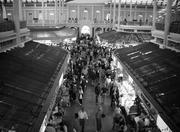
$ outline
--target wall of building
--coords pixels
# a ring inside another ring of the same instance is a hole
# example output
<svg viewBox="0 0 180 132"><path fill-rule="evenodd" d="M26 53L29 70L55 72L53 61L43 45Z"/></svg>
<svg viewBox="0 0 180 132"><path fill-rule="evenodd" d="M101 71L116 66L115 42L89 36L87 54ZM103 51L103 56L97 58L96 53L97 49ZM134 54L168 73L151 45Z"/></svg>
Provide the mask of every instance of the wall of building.
<svg viewBox="0 0 180 132"><path fill-rule="evenodd" d="M36 25L41 26L45 25L64 24L70 19L68 18L72 18L74 19L79 17L79 20L95 20L101 22L102 22L107 18L107 14L111 13L110 12L110 6L106 4L102 3L103 4L68 4L64 6L63 15L62 12L62 8L58 6L56 11L55 6L47 6L46 3L43 9L42 5L38 6L34 4L33 6L33 4L30 6L24 3L23 4L23 19L26 20L28 25ZM152 21L152 17L153 11L152 6L142 6L134 6L133 4L132 9L132 20L139 21L141 20L145 22L146 20L150 22ZM122 22L125 18L128 22L130 19L130 6L128 5L122 5L121 8L121 20ZM6 7L8 20L9 19L13 19L13 11L12 7ZM118 18L118 6L116 6L116 22ZM113 7L112 10L111 18L113 18ZM79 11L78 9L79 6Z"/></svg>

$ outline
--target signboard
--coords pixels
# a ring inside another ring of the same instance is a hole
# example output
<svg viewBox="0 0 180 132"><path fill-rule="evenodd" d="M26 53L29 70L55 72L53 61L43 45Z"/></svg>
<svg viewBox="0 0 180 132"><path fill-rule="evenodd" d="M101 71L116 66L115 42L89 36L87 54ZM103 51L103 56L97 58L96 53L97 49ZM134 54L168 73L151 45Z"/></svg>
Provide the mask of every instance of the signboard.
<svg viewBox="0 0 180 132"><path fill-rule="evenodd" d="M172 132L172 131L168 126L158 114L157 119L157 120L156 124L161 131L162 132Z"/></svg>

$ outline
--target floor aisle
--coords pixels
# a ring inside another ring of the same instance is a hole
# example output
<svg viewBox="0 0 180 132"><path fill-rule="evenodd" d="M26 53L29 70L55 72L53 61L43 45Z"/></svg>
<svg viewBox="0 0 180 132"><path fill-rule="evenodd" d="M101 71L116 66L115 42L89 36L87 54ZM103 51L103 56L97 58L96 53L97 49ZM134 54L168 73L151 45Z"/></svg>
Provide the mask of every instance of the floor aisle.
<svg viewBox="0 0 180 132"><path fill-rule="evenodd" d="M85 128L85 132L95 132L96 130L96 125L95 114L97 110L98 106L95 102L95 96L94 87L91 85L89 83L86 89L84 94L83 105L84 106L89 118L90 119L86 120ZM106 116L102 121L103 131L101 132L112 132L112 114L113 112L110 107L110 98L108 97L106 97L106 100L104 105L102 105L103 107L104 112ZM75 119L74 118L74 113L78 112L80 110L80 106L77 100L71 107L70 107L66 109L65 118L71 125L74 124ZM71 132L73 130L71 130L67 132Z"/></svg>

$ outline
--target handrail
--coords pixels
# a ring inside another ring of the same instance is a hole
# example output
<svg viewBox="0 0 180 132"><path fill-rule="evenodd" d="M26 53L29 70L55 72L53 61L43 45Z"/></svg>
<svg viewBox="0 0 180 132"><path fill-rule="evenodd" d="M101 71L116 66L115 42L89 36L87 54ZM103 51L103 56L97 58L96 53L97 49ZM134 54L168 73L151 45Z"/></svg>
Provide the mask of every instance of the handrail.
<svg viewBox="0 0 180 132"><path fill-rule="evenodd" d="M177 33L180 34L180 21L175 21L170 24L169 32L173 33ZM159 30L164 31L165 24L163 23L156 23L155 26L156 24L156 29Z"/></svg>
<svg viewBox="0 0 180 132"><path fill-rule="evenodd" d="M156 29L159 30L164 31L165 24L163 23L155 23Z"/></svg>
<svg viewBox="0 0 180 132"><path fill-rule="evenodd" d="M0 32L3 32L15 30L15 25L13 21L9 20L2 20L4 21L0 21ZM25 28L26 26L26 21L20 21L20 28Z"/></svg>
<svg viewBox="0 0 180 132"><path fill-rule="evenodd" d="M169 31L172 33L176 33L180 34L180 21L175 21L171 23Z"/></svg>

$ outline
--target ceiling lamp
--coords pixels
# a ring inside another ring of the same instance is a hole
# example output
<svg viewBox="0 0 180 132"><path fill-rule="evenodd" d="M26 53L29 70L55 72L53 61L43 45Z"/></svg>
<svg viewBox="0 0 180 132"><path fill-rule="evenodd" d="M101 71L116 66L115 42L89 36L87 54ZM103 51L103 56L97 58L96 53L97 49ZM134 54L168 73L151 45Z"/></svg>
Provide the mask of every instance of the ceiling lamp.
<svg viewBox="0 0 180 132"><path fill-rule="evenodd" d="M96 10L96 13L100 13L100 11L98 10Z"/></svg>
<svg viewBox="0 0 180 132"><path fill-rule="evenodd" d="M84 13L87 13L88 11L85 7Z"/></svg>

